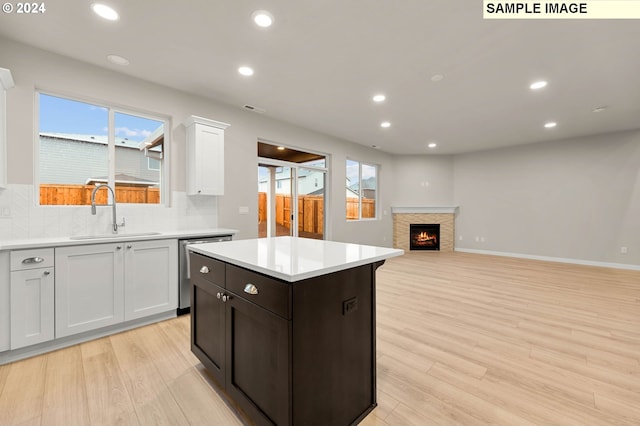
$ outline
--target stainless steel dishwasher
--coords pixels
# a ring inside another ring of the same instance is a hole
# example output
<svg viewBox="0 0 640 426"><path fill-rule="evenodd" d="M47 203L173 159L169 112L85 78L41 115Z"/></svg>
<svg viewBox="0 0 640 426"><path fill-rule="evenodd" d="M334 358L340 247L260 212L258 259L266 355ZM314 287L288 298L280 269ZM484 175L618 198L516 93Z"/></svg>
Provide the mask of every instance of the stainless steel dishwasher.
<svg viewBox="0 0 640 426"><path fill-rule="evenodd" d="M189 239L179 240L179 305L176 313L179 315L185 314L190 312L191 292L188 251L185 247L190 244L199 244L226 241L232 240L232 235L220 235L216 236L211 236L194 239Z"/></svg>

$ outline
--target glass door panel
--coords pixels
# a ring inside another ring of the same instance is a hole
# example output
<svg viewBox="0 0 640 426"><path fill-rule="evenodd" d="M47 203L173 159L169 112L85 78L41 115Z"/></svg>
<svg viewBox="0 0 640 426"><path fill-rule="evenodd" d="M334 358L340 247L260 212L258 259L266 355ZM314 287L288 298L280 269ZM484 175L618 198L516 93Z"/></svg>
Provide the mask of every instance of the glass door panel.
<svg viewBox="0 0 640 426"><path fill-rule="evenodd" d="M297 203L298 207L298 235L301 237L317 239L323 239L324 235L324 217L325 183L325 173L321 171L311 169L299 168L297 176L298 188L298 199Z"/></svg>
<svg viewBox="0 0 640 426"><path fill-rule="evenodd" d="M290 167L279 167L267 165L259 165L258 170L258 233L259 237L275 236L289 236L294 235L295 230L292 226L292 219L295 209L295 205L292 201L293 195L293 188L292 183L295 178L295 170Z"/></svg>

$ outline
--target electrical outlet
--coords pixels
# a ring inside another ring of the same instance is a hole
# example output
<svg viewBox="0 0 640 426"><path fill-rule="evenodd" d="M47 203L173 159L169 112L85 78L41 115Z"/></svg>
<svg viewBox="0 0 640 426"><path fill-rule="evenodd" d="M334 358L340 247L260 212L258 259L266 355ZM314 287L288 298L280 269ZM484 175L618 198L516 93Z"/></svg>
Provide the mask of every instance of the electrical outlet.
<svg viewBox="0 0 640 426"><path fill-rule="evenodd" d="M358 309L358 301L357 297L353 297L353 298L343 301L343 315L346 315Z"/></svg>
<svg viewBox="0 0 640 426"><path fill-rule="evenodd" d="M475 242L480 242L480 237L478 236L475 237Z"/></svg>
<svg viewBox="0 0 640 426"><path fill-rule="evenodd" d="M628 252L628 248L623 246L623 247L620 248L620 253L623 254L627 254Z"/></svg>
<svg viewBox="0 0 640 426"><path fill-rule="evenodd" d="M463 240L463 236L461 234L459 237L459 241L462 241Z"/></svg>
<svg viewBox="0 0 640 426"><path fill-rule="evenodd" d="M480 237L480 242L485 242L485 237Z"/></svg>

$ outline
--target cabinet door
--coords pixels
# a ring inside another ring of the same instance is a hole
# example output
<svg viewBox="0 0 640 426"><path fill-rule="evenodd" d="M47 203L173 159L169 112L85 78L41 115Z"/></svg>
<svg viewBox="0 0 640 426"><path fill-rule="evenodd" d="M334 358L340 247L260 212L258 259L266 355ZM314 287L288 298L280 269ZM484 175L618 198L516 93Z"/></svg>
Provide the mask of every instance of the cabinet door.
<svg viewBox="0 0 640 426"><path fill-rule="evenodd" d="M12 350L54 339L54 267L11 272L11 346Z"/></svg>
<svg viewBox="0 0 640 426"><path fill-rule="evenodd" d="M226 358L227 364L226 389L230 396L255 420L260 418L279 425L289 425L291 416L290 410L291 404L289 358L289 321L235 295L227 292L232 297L226 302L227 312Z"/></svg>
<svg viewBox="0 0 640 426"><path fill-rule="evenodd" d="M225 304L221 298L224 292L223 288L196 275L192 276L191 309L191 350L205 366L223 388L225 384Z"/></svg>
<svg viewBox="0 0 640 426"><path fill-rule="evenodd" d="M55 254L55 318L56 338L67 336L119 323L124 320L124 266L123 243L89 245L57 248Z"/></svg>
<svg viewBox="0 0 640 426"><path fill-rule="evenodd" d="M195 194L206 195L224 195L224 130L219 128L198 123L194 123L188 130L187 134L188 142L187 149L189 150L188 155L189 163L187 169L187 192L191 195Z"/></svg>
<svg viewBox="0 0 640 426"><path fill-rule="evenodd" d="M125 247L125 320L130 320L177 309L178 299L178 257L177 240L154 240L123 243Z"/></svg>

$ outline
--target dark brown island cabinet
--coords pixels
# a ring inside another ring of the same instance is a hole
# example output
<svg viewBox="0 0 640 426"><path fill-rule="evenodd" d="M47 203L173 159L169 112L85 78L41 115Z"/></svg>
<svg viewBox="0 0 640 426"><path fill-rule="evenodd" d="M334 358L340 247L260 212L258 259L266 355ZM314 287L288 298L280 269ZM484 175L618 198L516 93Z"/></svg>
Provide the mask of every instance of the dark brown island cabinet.
<svg viewBox="0 0 640 426"><path fill-rule="evenodd" d="M356 425L376 407L375 312L375 270L384 263L384 258L402 254L400 250L378 248L386 256L373 256L371 261L348 262L332 267L324 267L337 260L315 262L315 270L309 273L306 266L300 266L295 250L307 247L308 242L285 237L263 246L263 256L246 250L250 240L216 243L215 252L208 252L209 244L199 244L190 254L190 270L192 281L191 349L226 393L257 425ZM275 257L253 266L254 258L269 258L267 252L278 245L290 248L289 260L274 261ZM283 265L294 269L294 273L282 274ZM296 274L296 268L306 272Z"/></svg>

